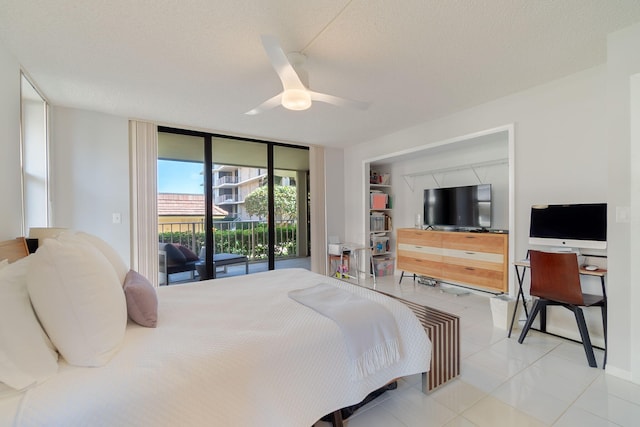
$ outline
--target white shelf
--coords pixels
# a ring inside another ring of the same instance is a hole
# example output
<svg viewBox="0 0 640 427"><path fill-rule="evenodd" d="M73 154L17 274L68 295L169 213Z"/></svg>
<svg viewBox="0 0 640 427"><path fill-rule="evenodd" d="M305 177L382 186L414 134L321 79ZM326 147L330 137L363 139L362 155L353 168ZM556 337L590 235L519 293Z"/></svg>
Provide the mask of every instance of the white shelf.
<svg viewBox="0 0 640 427"><path fill-rule="evenodd" d="M392 188L391 177L386 168L382 167L383 172L378 170L375 166L371 168L371 172L378 172L377 175L384 177L384 183L368 182L368 188L370 194L385 194L388 196L385 207L381 208L373 208L371 202L371 197L369 200L368 210L369 218L365 220L369 223L369 241L371 245L375 245L381 252L374 252L374 246L370 247L372 258L374 258L379 262L385 259L393 259L395 248L392 231L393 229L393 209L394 205L392 195ZM379 227L389 227L382 230L371 230L371 225L374 224ZM380 241L387 246L379 246ZM380 202L377 206L383 206ZM383 218L384 222L380 219Z"/></svg>
<svg viewBox="0 0 640 427"><path fill-rule="evenodd" d="M482 181L476 170L477 168L499 165L508 164L509 160L508 158L500 158L493 160L487 161L452 167L417 172L402 175L405 182L412 192L414 189L414 178L417 177L431 175L439 188L441 183L436 179L435 175L440 174L463 170L471 170L480 184Z"/></svg>

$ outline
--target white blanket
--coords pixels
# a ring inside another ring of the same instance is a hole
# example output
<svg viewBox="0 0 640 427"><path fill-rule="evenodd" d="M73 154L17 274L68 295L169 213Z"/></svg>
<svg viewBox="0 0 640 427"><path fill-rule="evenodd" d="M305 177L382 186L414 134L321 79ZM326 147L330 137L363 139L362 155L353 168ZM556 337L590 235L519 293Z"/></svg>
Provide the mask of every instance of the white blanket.
<svg viewBox="0 0 640 427"><path fill-rule="evenodd" d="M327 283L321 283L313 287L289 291L289 297L336 322L343 334L347 348L353 363L353 377L360 379L398 361L400 356L399 351L398 331L395 319L389 311L382 305Z"/></svg>
<svg viewBox="0 0 640 427"><path fill-rule="evenodd" d="M356 404L372 391L399 377L423 372L429 369L431 347L425 332L412 312L401 303L378 293L301 269L288 269L160 288L158 328L150 329L129 323L122 348L106 366L99 368L80 368L61 363L58 374L46 382L27 391L20 397L0 402L1 420L12 419L15 426L63 425L68 426L205 426L209 427L250 426L298 427L311 425L323 416L339 408ZM287 297L288 291L312 286L321 282L326 282L383 305L392 313L398 325L401 358L398 362L357 381L346 381L350 371L350 358L340 328L332 321Z"/></svg>

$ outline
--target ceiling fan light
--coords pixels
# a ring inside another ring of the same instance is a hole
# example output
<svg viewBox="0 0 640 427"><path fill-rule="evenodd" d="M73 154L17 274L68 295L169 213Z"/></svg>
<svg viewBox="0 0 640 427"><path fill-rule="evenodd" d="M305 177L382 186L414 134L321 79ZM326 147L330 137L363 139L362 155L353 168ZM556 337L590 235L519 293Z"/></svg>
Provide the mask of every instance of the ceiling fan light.
<svg viewBox="0 0 640 427"><path fill-rule="evenodd" d="M282 106L288 109L297 111L304 110L308 109L311 105L311 97L309 93L305 90L299 89L288 89L283 92L282 97Z"/></svg>

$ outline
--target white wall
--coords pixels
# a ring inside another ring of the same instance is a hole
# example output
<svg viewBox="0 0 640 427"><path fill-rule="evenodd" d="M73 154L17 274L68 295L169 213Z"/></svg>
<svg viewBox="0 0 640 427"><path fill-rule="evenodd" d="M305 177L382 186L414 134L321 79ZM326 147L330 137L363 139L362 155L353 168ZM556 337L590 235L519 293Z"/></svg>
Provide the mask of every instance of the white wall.
<svg viewBox="0 0 640 427"><path fill-rule="evenodd" d="M390 171L394 179L392 183L392 193L396 202L393 214L394 228L414 227L415 214L423 214L424 190L432 188L485 184L492 184L492 223L491 228L508 229L508 193L509 187L508 162L508 141L506 132L502 132L497 135L491 135L480 142L473 144L466 144L455 149L421 153L415 153L407 159L395 160L391 159ZM491 163L501 159L505 162ZM468 165L476 165L472 169Z"/></svg>
<svg viewBox="0 0 640 427"><path fill-rule="evenodd" d="M352 147L345 150L345 182L348 183L346 200L347 210L365 212L357 184L364 159L417 147L428 147L442 141L512 123L515 125L515 229L509 231L516 236L516 257L525 255L528 245L529 210L532 204L545 203L607 201L607 165L602 156L606 156L607 145L605 138L605 68L601 66L450 116ZM346 230L360 230L364 216L352 216L346 219Z"/></svg>
<svg viewBox="0 0 640 427"><path fill-rule="evenodd" d="M342 149L326 147L324 151L325 155L325 161L326 207L326 218L327 236L337 236L340 240L345 241L345 226L344 217L352 214L345 211L344 204L344 194L343 189L345 185L344 180L344 161Z"/></svg>
<svg viewBox="0 0 640 427"><path fill-rule="evenodd" d="M630 259L640 259L640 171L638 167L640 163L640 73L631 76L631 109L630 113L631 125L631 164L636 167L632 168L631 189L631 202L630 206L633 213L630 226ZM640 311L631 309L640 302L640 290L637 285L630 287L629 309L630 313L630 354L640 355ZM640 356L631 359L632 372L635 382L640 382ZM631 283L637 284L640 279L640 273L635 269L631 269Z"/></svg>
<svg viewBox="0 0 640 427"><path fill-rule="evenodd" d="M14 57L0 44L0 153L0 181L1 185L0 196L0 240L7 240L24 235L22 228L22 208L21 185L20 156L20 66Z"/></svg>
<svg viewBox="0 0 640 427"><path fill-rule="evenodd" d="M346 149L345 154L346 209L365 213L363 198L357 183L361 176L364 160L383 156L390 153L438 144L439 142L513 123L515 128L514 167L514 227L509 230L515 244L515 258L524 257L528 248L529 213L532 204L545 203L569 203L610 202L609 193L607 152L610 144L607 134L607 67L602 65L438 120L426 123ZM357 231L363 228L364 214L345 217L346 231L356 230L349 238L358 238ZM397 199L394 214L411 221L416 209L410 200L405 206ZM628 322L609 321L610 338L618 333L613 330L629 330ZM614 366L614 359L619 369L629 370L629 362L613 356L613 350L609 358L609 366ZM594 322L592 333L602 336L602 326ZM565 324L575 330L570 320ZM396 212L404 208L411 212ZM626 306L626 301L616 301ZM588 281L587 286L597 285ZM617 302L610 298L612 306ZM594 338L596 344L602 341Z"/></svg>
<svg viewBox="0 0 640 427"><path fill-rule="evenodd" d="M87 232L101 237L116 249L126 263L130 265L130 225L129 150L128 119L100 113L54 106L51 113L51 132L50 141L52 210L52 226L66 227ZM112 213L120 213L121 224L113 224Z"/></svg>
<svg viewBox="0 0 640 427"><path fill-rule="evenodd" d="M444 118L376 139L345 150L346 210L364 212L363 197L359 190L359 180L362 174L362 162L367 159L416 147L427 147L438 142L513 123L515 124L515 215L516 229L509 232L516 234L516 256L524 255L528 247L529 210L532 204L545 202L554 203L607 201L607 166L603 158L608 150L605 138L605 68L601 66ZM351 215L346 220L346 230L360 230L364 215Z"/></svg>
<svg viewBox="0 0 640 427"><path fill-rule="evenodd" d="M616 218L616 210L627 208L640 197L640 175L637 164L631 165L632 154L640 149L640 141L636 140L631 145L631 124L638 121L637 116L632 123L630 110L631 92L631 76L640 72L640 23L612 34L608 37L607 85L608 89L607 110L608 131L606 139L608 149L609 213L610 218L608 231L609 249L609 325L610 362L612 367L620 370L621 377L626 371L634 382L640 383L640 363L637 351L640 347L638 307L640 303L640 295L638 291L640 276L637 266L637 256L640 252L637 247L640 223L639 212L633 210L629 216Z"/></svg>

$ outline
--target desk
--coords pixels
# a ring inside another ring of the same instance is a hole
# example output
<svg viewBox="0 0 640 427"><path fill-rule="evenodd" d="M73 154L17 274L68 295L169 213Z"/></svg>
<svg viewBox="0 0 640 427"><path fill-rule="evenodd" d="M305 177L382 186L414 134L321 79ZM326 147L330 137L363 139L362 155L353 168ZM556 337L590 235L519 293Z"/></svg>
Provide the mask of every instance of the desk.
<svg viewBox="0 0 640 427"><path fill-rule="evenodd" d="M523 290L523 284L526 271L530 267L530 263L528 259L525 259L514 262L513 264L515 268L518 282L518 294L516 298L516 305L512 316L508 336L510 339L516 315L519 302L522 301L523 306L526 316L529 316L527 305ZM605 312L606 314L607 299L605 281L605 277L607 273L607 269L587 270L581 266L579 269L579 274L590 276L599 277L601 282L602 292L604 299ZM604 355L603 368L606 364L607 356L607 330L606 315L605 318L603 331L605 347L604 349L605 353ZM546 332L545 328L543 326L543 332Z"/></svg>

